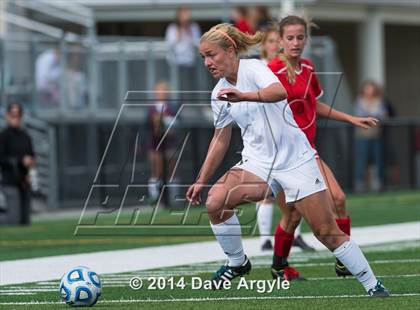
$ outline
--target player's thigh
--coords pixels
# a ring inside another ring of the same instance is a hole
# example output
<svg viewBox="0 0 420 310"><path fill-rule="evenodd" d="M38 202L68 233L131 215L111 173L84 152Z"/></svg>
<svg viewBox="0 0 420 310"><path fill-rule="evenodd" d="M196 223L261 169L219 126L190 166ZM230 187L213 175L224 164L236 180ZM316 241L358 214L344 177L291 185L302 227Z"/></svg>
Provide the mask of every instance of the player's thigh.
<svg viewBox="0 0 420 310"><path fill-rule="evenodd" d="M281 211L281 215L280 224L283 230L284 230L289 233L292 233L296 228L300 221L302 217L298 210L295 207L294 203L292 203L286 204L284 192L280 192L277 196L277 203Z"/></svg>
<svg viewBox="0 0 420 310"><path fill-rule="evenodd" d="M334 202L339 202L340 205L345 203L344 202L345 198L345 194L330 168L322 159L318 158L317 157L317 162L322 174L323 174L325 180L333 198Z"/></svg>
<svg viewBox="0 0 420 310"><path fill-rule="evenodd" d="M294 205L294 203L291 203L287 204L285 198L285 193L283 192L279 192L276 198L276 201L281 211L282 217L283 218L290 218L296 216L295 214L297 214L297 216L300 216L299 212L296 209Z"/></svg>
<svg viewBox="0 0 420 310"><path fill-rule="evenodd" d="M232 168L223 175L210 189L206 205L210 206L227 208L231 209L240 204L250 202L255 203L268 197L272 193L266 182L254 174L245 170L238 168Z"/></svg>

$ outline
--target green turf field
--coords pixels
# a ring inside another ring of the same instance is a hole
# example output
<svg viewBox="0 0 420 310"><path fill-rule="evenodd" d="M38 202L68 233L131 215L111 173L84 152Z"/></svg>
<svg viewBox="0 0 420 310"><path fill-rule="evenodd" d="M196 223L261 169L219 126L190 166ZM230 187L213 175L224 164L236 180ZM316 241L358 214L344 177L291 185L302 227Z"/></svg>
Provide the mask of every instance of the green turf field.
<svg viewBox="0 0 420 310"><path fill-rule="evenodd" d="M184 212L163 210L156 214L154 225L146 225L152 214L152 210L145 210L134 223L131 214L122 216L115 226L116 213L100 215L95 223L92 216L83 219L82 224L78 230L78 235L73 235L79 220L79 215L72 218L55 220L53 216L50 220L36 221L29 227L0 227L0 260L6 260L55 255L98 251L171 244L214 239L203 207L192 207L187 217ZM400 192L363 195L349 195L347 204L353 227L376 225L391 223L397 223L420 220L420 192ZM250 236L254 233L255 221L255 206L251 205L241 206L241 213L240 220L243 225L242 230L244 237ZM276 208L273 218L273 228L280 216L279 212ZM302 229L307 232L307 226ZM198 223L202 228L197 228Z"/></svg>
<svg viewBox="0 0 420 310"><path fill-rule="evenodd" d="M249 290L244 288L237 290L237 280L230 291L191 290L191 277L209 278L222 262L216 262L154 270L102 276L103 286L103 295L94 309L253 309L419 309L420 301L420 256L419 241L372 246L363 248L374 271L392 293L393 297L382 300L368 298L356 280L352 278L338 279L333 272L333 262L328 251L312 253L296 253L292 258L292 263L308 280L300 282L292 282L289 290L275 290L270 293L259 293L257 289ZM67 305L61 303L58 296L58 280L22 285L13 285L0 287L0 309L67 309ZM187 286L183 289L179 288L169 289L169 283L164 290L147 290L148 277L174 277L176 282L183 276ZM271 256L252 258L253 268L247 280L270 279L269 270ZM130 289L129 282L133 276L140 277L145 285L139 290Z"/></svg>
<svg viewBox="0 0 420 310"><path fill-rule="evenodd" d="M237 290L235 284L230 291L191 290L191 277L199 277L204 280L209 278L222 262L218 262L102 276L103 286L103 295L95 309L230 309L371 309L420 309L420 241L403 242L365 247L364 250L375 272L394 296L384 300L374 300L367 297L362 287L353 278L337 279L333 271L333 259L327 251L312 253L295 253L290 260L309 281L293 282L289 290L275 290L270 293L259 293L256 288L252 290L243 289ZM137 229L141 222L133 223L131 215L124 214L118 221L119 230L111 230L106 233L115 221L115 214L100 215L96 223L100 228L98 233L92 233L92 216L84 219L86 225L74 235L79 216L65 219L35 221L30 227L0 227L0 260L18 259L54 255L151 246L208 240L214 240L202 208L195 208L186 216L181 212L175 213L164 209L155 216L160 227L160 233L153 227ZM348 197L348 209L353 221L353 227L420 221L420 192L400 192L371 195L352 195ZM0 309L65 309L69 307L61 302L58 295L58 280L37 283L0 286ZM183 276L187 286L183 289L147 290L148 277L174 277L176 283ZM271 263L271 255L252 258L253 268L247 280L270 280L269 267ZM250 227L243 230L245 235L252 235L255 206L249 205L241 207L241 223ZM140 277L146 285L140 290L130 289L129 282L132 277ZM166 225L175 219L184 219L187 227L180 225ZM195 233L191 228L194 222L204 226ZM273 221L278 220L279 215L277 210ZM150 216L152 211L148 210L143 215Z"/></svg>

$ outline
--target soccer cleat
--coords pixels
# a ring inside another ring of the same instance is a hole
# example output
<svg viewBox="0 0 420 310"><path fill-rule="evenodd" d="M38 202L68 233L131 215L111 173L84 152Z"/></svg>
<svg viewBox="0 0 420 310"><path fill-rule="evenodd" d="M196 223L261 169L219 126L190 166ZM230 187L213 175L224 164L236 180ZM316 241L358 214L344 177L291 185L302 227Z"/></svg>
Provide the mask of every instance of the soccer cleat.
<svg viewBox="0 0 420 310"><path fill-rule="evenodd" d="M353 274L342 264L340 260L337 259L336 262L335 267L335 271L337 276L340 277L352 276Z"/></svg>
<svg viewBox="0 0 420 310"><path fill-rule="evenodd" d="M273 248L272 244L270 240L267 240L262 244L261 249L263 251L268 251L273 249Z"/></svg>
<svg viewBox="0 0 420 310"><path fill-rule="evenodd" d="M390 295L389 291L385 288L379 280L378 279L377 283L374 288L370 289L368 292L368 293L371 297L382 298L389 297Z"/></svg>
<svg viewBox="0 0 420 310"><path fill-rule="evenodd" d="M212 279L212 288L214 289L218 289L222 288L223 281L224 282L230 282L235 278L244 276L245 274L249 274L250 271L252 266L247 256L245 256L245 260L243 264L239 266L233 267L229 266L227 262L224 266L223 264L219 269L214 275Z"/></svg>
<svg viewBox="0 0 420 310"><path fill-rule="evenodd" d="M303 239L301 235L298 235L293 241L292 247L293 246L295 246L300 248L304 251L315 251L315 249L307 244Z"/></svg>
<svg viewBox="0 0 420 310"><path fill-rule="evenodd" d="M301 274L295 269L295 268L287 266L287 267L277 270L272 267L271 272L271 274L274 280L275 279L280 278L281 280L294 281L300 281L307 280L299 275Z"/></svg>

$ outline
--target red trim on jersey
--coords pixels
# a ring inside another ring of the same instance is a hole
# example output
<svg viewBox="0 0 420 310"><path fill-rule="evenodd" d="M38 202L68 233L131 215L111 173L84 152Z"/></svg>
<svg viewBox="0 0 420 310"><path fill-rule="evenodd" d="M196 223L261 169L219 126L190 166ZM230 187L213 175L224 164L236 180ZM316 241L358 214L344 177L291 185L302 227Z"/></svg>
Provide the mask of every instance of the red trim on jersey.
<svg viewBox="0 0 420 310"><path fill-rule="evenodd" d="M299 127L303 130L313 148L315 148L314 141L316 130L316 105L317 99L321 97L323 93L312 63L309 59L301 59L299 64L301 69L296 74L296 80L292 85L287 78L287 71L284 63L277 57L268 64L268 66L278 78L281 83L287 92L288 96L287 99L294 116L294 118Z"/></svg>

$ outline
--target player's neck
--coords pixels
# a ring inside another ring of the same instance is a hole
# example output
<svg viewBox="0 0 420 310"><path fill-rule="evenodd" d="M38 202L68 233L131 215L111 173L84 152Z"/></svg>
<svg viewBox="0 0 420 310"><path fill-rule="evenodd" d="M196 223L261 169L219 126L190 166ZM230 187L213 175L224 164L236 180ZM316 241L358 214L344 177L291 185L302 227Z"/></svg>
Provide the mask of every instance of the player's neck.
<svg viewBox="0 0 420 310"><path fill-rule="evenodd" d="M230 84L235 85L236 85L237 81L237 77L239 66L240 59L236 59L238 60L233 64L231 73L227 76L226 75L226 79Z"/></svg>
<svg viewBox="0 0 420 310"><path fill-rule="evenodd" d="M292 66L293 67L295 71L300 71L301 67L300 66L300 58L296 57L297 58L289 58L289 61Z"/></svg>

